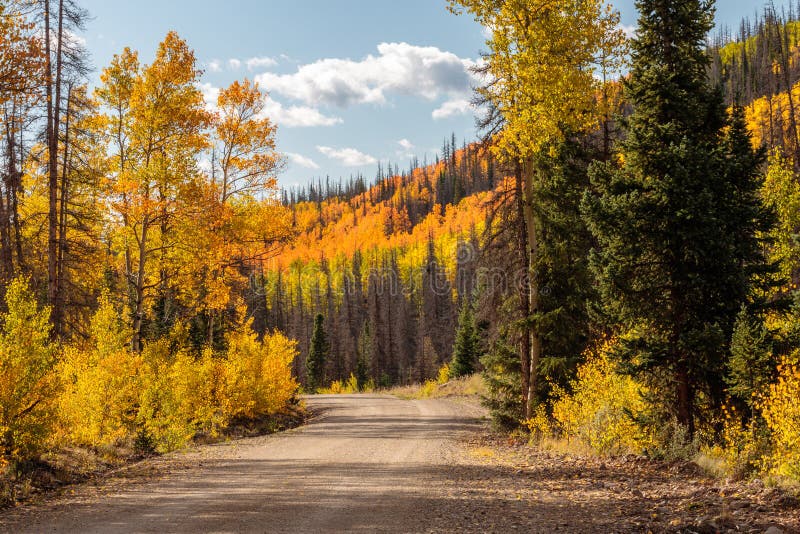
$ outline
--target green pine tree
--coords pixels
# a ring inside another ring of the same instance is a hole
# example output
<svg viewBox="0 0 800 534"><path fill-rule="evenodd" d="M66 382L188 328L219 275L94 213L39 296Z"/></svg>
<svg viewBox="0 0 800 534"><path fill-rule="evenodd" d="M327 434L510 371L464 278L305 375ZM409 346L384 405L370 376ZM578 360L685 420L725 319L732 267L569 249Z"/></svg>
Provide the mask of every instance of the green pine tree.
<svg viewBox="0 0 800 534"><path fill-rule="evenodd" d="M622 168L610 163L594 165L591 175L596 194L585 196L583 206L586 220L599 245L591 259L605 308L625 340L617 352L627 369L645 378L659 390L665 410L693 435L698 404L707 400L709 409L720 408L725 396L724 373L728 356L728 344L738 310L750 297L753 271L764 270L756 231L769 226L768 218L759 206L756 194L760 185L760 155L753 151L736 115L729 121L719 91L708 84L706 36L713 25L713 2L697 0L638 0L639 30L632 46L632 68L626 91L634 112L627 122L628 137L622 146Z"/></svg>
<svg viewBox="0 0 800 534"><path fill-rule="evenodd" d="M466 301L463 306L460 314L457 328L452 360L449 369L449 376L451 379L469 375L473 373L481 355L480 338L474 315L473 306L471 301Z"/></svg>
<svg viewBox="0 0 800 534"><path fill-rule="evenodd" d="M537 328L541 337L542 347L538 373L548 380L540 380L537 390L538 402L544 402L552 393L552 386L567 387L591 338L590 303L596 302L597 296L588 262L588 257L593 241L580 212L581 198L589 186L588 169L591 162L600 153L578 140L572 139L557 145L553 151L545 150L536 156L537 179L534 189L535 207L542 237L538 245L538 253L534 268L539 287L538 306L530 318L530 324Z"/></svg>
<svg viewBox="0 0 800 534"><path fill-rule="evenodd" d="M728 372L726 379L728 386L728 392L737 400L748 408L751 416L754 412L755 394L766 391L767 386L773 381L777 372L777 363L773 355L772 345L770 336L762 321L748 313L743 307L737 318L731 341L731 358L728 364Z"/></svg>
<svg viewBox="0 0 800 534"><path fill-rule="evenodd" d="M500 336L491 346L489 351L482 357L481 362L483 366L483 376L487 391L482 403L488 408L494 425L505 430L511 430L519 427L524 415L521 378L520 359L516 349L509 343L504 336Z"/></svg>
<svg viewBox="0 0 800 534"><path fill-rule="evenodd" d="M315 318L314 327L311 339L310 347L306 362L306 383L308 390L313 392L318 388L324 385L325 375L325 364L328 357L329 345L324 328L324 316L320 313Z"/></svg>

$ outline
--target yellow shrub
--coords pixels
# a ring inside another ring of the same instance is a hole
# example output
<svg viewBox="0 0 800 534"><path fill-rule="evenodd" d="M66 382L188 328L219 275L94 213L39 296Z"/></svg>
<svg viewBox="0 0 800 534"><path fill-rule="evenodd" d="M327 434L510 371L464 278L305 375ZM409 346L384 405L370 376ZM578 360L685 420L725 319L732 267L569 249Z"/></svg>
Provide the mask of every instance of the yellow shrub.
<svg viewBox="0 0 800 534"><path fill-rule="evenodd" d="M64 383L64 388L60 401L60 412L65 434L73 443L90 446L103 446L114 445L134 432L136 420L136 413L143 376L144 364L141 357L125 349L110 352L93 361L93 353L70 348L65 351L65 355L60 367L60 374Z"/></svg>
<svg viewBox="0 0 800 534"><path fill-rule="evenodd" d="M618 374L608 357L613 341L606 343L597 350L588 352L586 361L579 369L576 378L572 384L572 394L563 394L553 403L553 417L561 434L568 439L577 440L601 453L612 453L626 451L640 452L651 446L651 439L632 418L646 411L646 404L642 397L642 386L631 377Z"/></svg>
<svg viewBox="0 0 800 534"><path fill-rule="evenodd" d="M448 364L444 364L439 370L436 382L439 384L444 384L448 382L450 378L450 368Z"/></svg>
<svg viewBox="0 0 800 534"><path fill-rule="evenodd" d="M332 382L328 388L323 388L319 390L319 393L326 394L351 394L359 392L358 383L357 379L354 374L351 374L347 381L337 380Z"/></svg>
<svg viewBox="0 0 800 534"><path fill-rule="evenodd" d="M788 476L796 479L800 478L800 402L800 366L785 360L779 367L779 375L778 382L771 387L759 406L763 416L772 435L774 450L771 460L772 468L776 474Z"/></svg>
<svg viewBox="0 0 800 534"><path fill-rule="evenodd" d="M142 354L145 364L142 380L142 385L137 416L137 441L160 452L164 452L178 448L191 439L191 431L187 429L185 424L179 424L175 417L176 403L171 391L170 376L170 352L166 339L145 344Z"/></svg>
<svg viewBox="0 0 800 534"><path fill-rule="evenodd" d="M418 398L429 398L434 396L438 388L440 382L433 380L426 380L420 387L419 391L417 395Z"/></svg>
<svg viewBox="0 0 800 534"><path fill-rule="evenodd" d="M743 478L752 473L760 471L764 466L765 456L769 456L768 447L768 437L764 435L763 426L758 419L753 418L745 425L741 416L734 407L723 407L724 417L721 442L705 450L706 455L719 460L723 463L725 474L730 477Z"/></svg>
<svg viewBox="0 0 800 534"><path fill-rule="evenodd" d="M328 388L321 388L317 391L321 394L343 394L344 387L341 380L337 380L332 382Z"/></svg>
<svg viewBox="0 0 800 534"><path fill-rule="evenodd" d="M34 296L25 279L17 278L6 287L6 301L8 312L1 317L2 327L0 331L0 461L20 459L35 455L45 445L53 430L55 419L55 402L57 391L57 378L54 368L56 357L55 348L49 344L49 309L39 309Z"/></svg>
<svg viewBox="0 0 800 534"><path fill-rule="evenodd" d="M531 434L532 438L537 439L550 436L553 432L551 421L547 414L544 406L540 404L535 411L532 417L524 422Z"/></svg>
<svg viewBox="0 0 800 534"><path fill-rule="evenodd" d="M359 391L358 380L356 376L351 373L349 378L345 384L345 390L349 393L356 393Z"/></svg>
<svg viewBox="0 0 800 534"><path fill-rule="evenodd" d="M77 444L91 446L105 446L117 444L135 431L137 411L145 366L143 358L127 348L128 335L110 301L105 295L100 301L100 307L93 317L91 327L92 337L87 348L67 347L58 371L64 387L59 402L63 433L67 439Z"/></svg>
<svg viewBox="0 0 800 534"><path fill-rule="evenodd" d="M228 423L228 418L223 391L224 365L222 361L213 358L211 349L206 349L198 360L183 352L178 354L170 367L169 383L175 400L175 416L177 421L187 425L187 435L190 431L194 435L199 433L214 436Z"/></svg>
<svg viewBox="0 0 800 534"><path fill-rule="evenodd" d="M92 338L85 348L69 347L59 367L63 388L59 404L64 438L79 445L96 446L113 446L135 437L137 446L164 452L182 447L199 434L214 436L234 418L254 418L275 413L284 407L295 393L298 386L291 376L291 363L296 354L295 343L279 333L267 336L259 343L248 322L229 336L229 350L226 357L216 356L207 348L199 358L182 349L175 352L174 346L186 332L179 324L171 336L146 344L141 354L135 354L127 347L130 335L107 298L103 297L92 322Z"/></svg>
<svg viewBox="0 0 800 534"><path fill-rule="evenodd" d="M297 391L298 385L291 374L291 364L297 353L296 342L279 333L264 336L263 341L259 343L248 322L228 336L229 348L225 365L225 389L229 414L233 418L254 418L275 413L282 409Z"/></svg>
<svg viewBox="0 0 800 534"><path fill-rule="evenodd" d="M366 383L361 385L360 391L364 393L372 393L376 391L376 385L374 379L370 378L369 378Z"/></svg>
<svg viewBox="0 0 800 534"><path fill-rule="evenodd" d="M214 435L228 422L227 407L222 389L224 364L214 359L210 350L205 351L200 359L196 359L183 350L170 358L166 342L159 342L147 346L144 353L148 366L138 417L139 428L157 451L165 452L182 447L199 433Z"/></svg>

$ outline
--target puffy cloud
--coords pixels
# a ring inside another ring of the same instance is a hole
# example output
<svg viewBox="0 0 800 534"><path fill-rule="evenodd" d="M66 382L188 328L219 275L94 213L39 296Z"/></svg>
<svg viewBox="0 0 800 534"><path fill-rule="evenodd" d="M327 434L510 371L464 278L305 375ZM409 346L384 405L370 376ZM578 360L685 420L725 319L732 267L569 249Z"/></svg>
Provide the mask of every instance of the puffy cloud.
<svg viewBox="0 0 800 534"><path fill-rule="evenodd" d="M203 96L206 108L210 111L216 111L217 107L217 102L220 91L220 88L212 85L212 84L206 82L199 84L199 88ZM208 68L211 68L210 63Z"/></svg>
<svg viewBox="0 0 800 534"><path fill-rule="evenodd" d="M247 69L251 71L257 69L262 68L266 68L271 67L277 65L277 61L270 57L251 57L245 61Z"/></svg>
<svg viewBox="0 0 800 534"><path fill-rule="evenodd" d="M409 151L416 147L409 140L404 138L398 141L398 145L402 148L408 151Z"/></svg>
<svg viewBox="0 0 800 534"><path fill-rule="evenodd" d="M256 76L256 80L268 90L313 106L320 105L331 105L346 107L355 104L374 103L381 104L386 102L389 94L412 95L432 100L444 95L452 97L469 93L471 78L470 68L476 64L473 60L460 58L454 54L435 47L423 47L402 43L382 43L377 47L378 55L369 55L361 61L346 59L323 59L299 67L295 73L287 74L264 73Z"/></svg>
<svg viewBox="0 0 800 534"><path fill-rule="evenodd" d="M463 99L456 99L444 102L441 106L433 111L432 114L433 119L438 120L445 119L457 115L466 114L471 112L473 108L469 100Z"/></svg>
<svg viewBox="0 0 800 534"><path fill-rule="evenodd" d="M415 149L415 145L408 140L404 138L397 141L398 146L399 144L400 149L396 151L396 155L400 157L411 157L414 155L413 150Z"/></svg>
<svg viewBox="0 0 800 534"><path fill-rule="evenodd" d="M620 24L619 28L623 31L627 38L631 39L635 38L638 26L634 25L628 25Z"/></svg>
<svg viewBox="0 0 800 534"><path fill-rule="evenodd" d="M271 98L266 99L262 114L281 126L292 127L303 127L332 126L343 122L341 118L325 115L315 108L304 106L293 106L285 107L279 102Z"/></svg>
<svg viewBox="0 0 800 534"><path fill-rule="evenodd" d="M210 72L219 72L222 70L222 66L219 60L214 59L209 61L207 65Z"/></svg>
<svg viewBox="0 0 800 534"><path fill-rule="evenodd" d="M358 167L377 163L377 159L370 155L361 152L353 148L347 148L337 149L325 146L317 146L317 150L324 155L332 159L338 160L343 165L349 167Z"/></svg>
<svg viewBox="0 0 800 534"><path fill-rule="evenodd" d="M304 106L291 106L287 107L272 98L266 97L261 115L267 117L279 125L292 128L299 127L332 126L343 122L341 118L324 115L319 110ZM199 84L199 88L202 93L207 109L212 112L217 111L217 100L221 89L207 82Z"/></svg>
<svg viewBox="0 0 800 534"><path fill-rule="evenodd" d="M286 153L286 155L292 163L304 168L313 169L319 169L319 165L317 164L310 158L297 153Z"/></svg>
<svg viewBox="0 0 800 534"><path fill-rule="evenodd" d="M239 59L233 58L232 58L228 60L228 65L231 70L239 70L241 67L242 63Z"/></svg>

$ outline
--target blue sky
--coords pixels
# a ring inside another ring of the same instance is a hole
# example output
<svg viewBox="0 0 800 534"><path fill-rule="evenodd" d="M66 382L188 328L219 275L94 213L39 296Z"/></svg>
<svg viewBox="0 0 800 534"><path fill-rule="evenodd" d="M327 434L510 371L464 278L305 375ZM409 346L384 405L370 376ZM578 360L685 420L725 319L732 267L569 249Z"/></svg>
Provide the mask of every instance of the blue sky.
<svg viewBox="0 0 800 534"><path fill-rule="evenodd" d="M360 172L372 179L378 163L390 161L405 168L411 156L431 160L453 131L459 140L476 138L473 115L466 105L471 81L467 69L478 57L485 40L481 27L466 16L457 17L447 12L445 0L196 0L81 0L93 17L84 36L98 71L107 64L112 56L126 46L139 50L142 61L150 62L157 45L169 30L176 30L194 48L204 74L203 89L211 99L215 90L243 77L255 79L271 93L266 113L278 123L278 148L287 155L288 164L279 181L284 186L300 185L317 176L346 177ZM718 0L718 23L736 27L741 17L754 13L761 0ZM625 26L635 25L636 15L632 0L616 0Z"/></svg>

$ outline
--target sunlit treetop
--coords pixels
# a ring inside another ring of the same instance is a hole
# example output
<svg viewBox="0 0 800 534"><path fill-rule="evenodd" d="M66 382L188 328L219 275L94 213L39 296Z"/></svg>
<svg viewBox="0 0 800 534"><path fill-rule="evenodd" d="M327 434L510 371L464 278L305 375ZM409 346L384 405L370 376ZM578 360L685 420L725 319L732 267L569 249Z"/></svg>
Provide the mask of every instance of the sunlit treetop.
<svg viewBox="0 0 800 534"><path fill-rule="evenodd" d="M602 0L450 0L450 10L456 13L470 12L477 21L491 30L493 35L487 40L487 84L478 91L502 114L506 126L497 139L497 152L508 157L525 158L547 146L562 140L566 133L582 132L596 126L598 117L596 96L601 59L606 58L611 43L623 43L624 37L618 27L619 15Z"/></svg>

